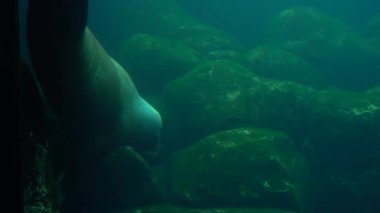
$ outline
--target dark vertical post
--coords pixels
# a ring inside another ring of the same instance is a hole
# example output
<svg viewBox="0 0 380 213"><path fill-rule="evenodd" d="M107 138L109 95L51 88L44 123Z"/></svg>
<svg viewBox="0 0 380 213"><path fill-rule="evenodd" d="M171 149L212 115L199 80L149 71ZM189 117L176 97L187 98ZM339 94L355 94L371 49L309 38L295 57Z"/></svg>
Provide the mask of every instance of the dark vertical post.
<svg viewBox="0 0 380 213"><path fill-rule="evenodd" d="M5 197L13 200L3 202L10 205L8 207L13 212L22 212L22 205L15 205L13 198L16 199L16 204L22 204L21 170L20 166L21 164L19 144L20 140L19 135L21 128L21 114L20 110L21 106L20 95L20 73L18 68L20 60L18 18L18 1L16 0L10 1L2 1L3 4L0 7L2 17L0 21L0 73L2 82L0 87L1 95L1 120L3 124L1 127L2 131L1 140L1 157L3 176L7 179L3 181L3 189L2 193ZM6 209L7 207L2 207Z"/></svg>

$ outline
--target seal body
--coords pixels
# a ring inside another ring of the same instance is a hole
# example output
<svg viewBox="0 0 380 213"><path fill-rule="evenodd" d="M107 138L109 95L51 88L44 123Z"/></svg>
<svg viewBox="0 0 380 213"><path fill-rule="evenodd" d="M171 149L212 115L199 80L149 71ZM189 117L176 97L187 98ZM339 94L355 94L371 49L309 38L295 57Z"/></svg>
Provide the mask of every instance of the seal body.
<svg viewBox="0 0 380 213"><path fill-rule="evenodd" d="M70 1L64 0L30 0L27 21L27 39L31 64L51 106L64 126L77 138L82 141L81 145L83 149L89 149L96 153L107 152L123 145L131 145L143 151L145 150L154 149L159 138L161 126L161 118L158 112L140 96L133 82L128 74L104 49L92 33L86 26L87 20L87 0Z"/></svg>
<svg viewBox="0 0 380 213"><path fill-rule="evenodd" d="M132 146L139 152L155 150L160 136L161 122L160 114L140 96L132 80L128 74L105 50L87 27L87 14L88 0L29 0L27 19L27 43L31 65L46 98L61 124L69 135L68 140L56 140L61 142L57 145L52 142L53 150L57 155L53 155L53 161L58 174L64 174L63 180L59 181L63 192L58 196L62 198L62 203L58 203L61 212L107 212L108 210L99 210L100 204L94 201L101 199L103 194L99 192L99 185L107 179L99 175L99 164L121 146Z"/></svg>

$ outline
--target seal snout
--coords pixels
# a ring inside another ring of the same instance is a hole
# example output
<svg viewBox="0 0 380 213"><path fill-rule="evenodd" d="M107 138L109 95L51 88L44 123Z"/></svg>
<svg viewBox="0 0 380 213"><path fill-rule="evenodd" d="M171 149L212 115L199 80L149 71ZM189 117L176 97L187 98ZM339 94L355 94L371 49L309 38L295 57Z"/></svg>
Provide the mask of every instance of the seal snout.
<svg viewBox="0 0 380 213"><path fill-rule="evenodd" d="M161 137L162 120L159 112L152 106L146 101L142 98L138 98L140 99L136 102L134 111L135 115L134 121L131 128L133 132L131 139L131 146L135 148L137 151L142 152L157 153L159 149Z"/></svg>

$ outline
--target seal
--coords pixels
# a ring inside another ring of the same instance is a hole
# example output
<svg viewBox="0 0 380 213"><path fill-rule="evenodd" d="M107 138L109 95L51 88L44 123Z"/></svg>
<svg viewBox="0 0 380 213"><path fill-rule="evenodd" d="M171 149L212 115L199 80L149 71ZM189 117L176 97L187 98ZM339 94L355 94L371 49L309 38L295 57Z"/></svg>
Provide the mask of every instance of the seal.
<svg viewBox="0 0 380 213"><path fill-rule="evenodd" d="M125 69L107 53L87 26L87 20L88 0L29 0L27 19L27 43L32 67L44 92L52 108L63 125L74 135L81 140L82 149L91 150L95 153L110 152L123 145L129 145L141 152L155 149L159 140L162 123L160 115L151 105L140 96L132 80Z"/></svg>

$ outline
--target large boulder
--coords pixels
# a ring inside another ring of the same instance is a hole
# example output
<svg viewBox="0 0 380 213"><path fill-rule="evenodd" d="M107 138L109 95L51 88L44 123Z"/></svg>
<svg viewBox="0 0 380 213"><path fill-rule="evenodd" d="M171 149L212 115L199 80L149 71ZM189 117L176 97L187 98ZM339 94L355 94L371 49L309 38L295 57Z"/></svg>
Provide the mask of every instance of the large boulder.
<svg viewBox="0 0 380 213"><path fill-rule="evenodd" d="M325 90L319 91L310 87L294 82L269 80L257 77L249 70L235 63L224 61L208 62L196 68L185 75L169 83L165 91L165 97L171 107L177 112L184 124L189 126L193 133L203 136L215 131L242 126L247 124L286 132L299 145L311 143L320 144L338 144L332 141L342 141L342 138L348 138L352 141L374 141L378 140L379 126L379 90L375 88L365 92L358 92L337 90ZM326 143L319 142L321 140Z"/></svg>
<svg viewBox="0 0 380 213"><path fill-rule="evenodd" d="M297 141L308 133L311 113L315 106L318 92L314 89L295 82L266 80L261 79L257 84L247 89L249 94L247 100L249 111L249 120L252 125L287 132L287 134Z"/></svg>
<svg viewBox="0 0 380 213"><path fill-rule="evenodd" d="M323 80L321 74L310 64L302 58L288 51L278 48L271 46L260 46L250 50L247 54L246 59L249 65L256 74L261 77L278 80L293 81L308 85L315 87L321 87L323 84Z"/></svg>
<svg viewBox="0 0 380 213"><path fill-rule="evenodd" d="M218 60L203 63L184 75L170 82L166 87L164 92L165 98L168 102L179 115L184 123L196 134L206 135L216 130L227 129L246 122L247 115L246 92L246 88L251 85L255 85L257 81L253 74L250 70L236 62L227 60Z"/></svg>
<svg viewBox="0 0 380 213"><path fill-rule="evenodd" d="M380 149L380 138L379 134L380 130L380 103L379 94L376 90L372 90L365 92L355 92L336 90L326 90L319 92L316 105L312 111L309 128L310 128L308 140L313 146L314 152L313 156L319 159L318 161L328 168L333 170L341 165L346 165L355 164L359 162L367 162L366 158L377 156ZM339 157L337 157L336 153L339 153ZM355 156L353 159L351 156Z"/></svg>
<svg viewBox="0 0 380 213"><path fill-rule="evenodd" d="M268 29L268 35L270 40L277 43L284 44L285 47L292 47L297 44L296 41L301 42L297 45L302 45L304 43L319 39L323 39L322 41L328 42L326 39L331 39L336 38L346 33L350 34L353 33L351 29L339 20L329 16L314 8L310 7L292 7L282 11L273 18Z"/></svg>
<svg viewBox="0 0 380 213"><path fill-rule="evenodd" d="M305 180L308 176L308 167L307 163L298 151L292 140L286 134L265 129L241 128L216 133L205 138L190 147L178 152L174 155L171 176L170 196L173 202L185 205L204 207L216 206L220 207L243 206L277 208L298 211L303 205L301 199L305 198Z"/></svg>
<svg viewBox="0 0 380 213"><path fill-rule="evenodd" d="M234 128L246 125L251 125L283 131L287 132L292 138L302 135L308 131L306 124L310 121L310 116L317 100L317 90L295 82L268 80L256 77L252 71L237 63L232 61L215 61L205 63L195 68L184 76L176 79L168 84L165 90L165 97L171 107L176 111L183 122L186 125L192 130L193 134L197 134L204 136L218 130Z"/></svg>
<svg viewBox="0 0 380 213"><path fill-rule="evenodd" d="M318 92L317 101L312 112L308 126L309 130L305 137L302 151L314 165L320 175L325 176L320 178L322 192L329 191L329 195L321 194L318 199L328 201L319 206L321 212L329 211L360 212L378 212L380 208L378 204L380 195L379 185L380 169L379 165L380 159L379 155L380 149L380 107L379 90L375 88L366 92L357 92L337 90L327 90Z"/></svg>
<svg viewBox="0 0 380 213"><path fill-rule="evenodd" d="M268 30L268 42L279 46L304 58L312 64L326 76L330 84L348 89L367 89L380 84L380 73L376 71L380 69L380 55L371 47L371 43L340 21L325 14L315 9L307 7L297 7L284 10L274 18Z"/></svg>

